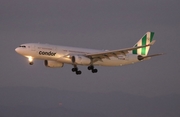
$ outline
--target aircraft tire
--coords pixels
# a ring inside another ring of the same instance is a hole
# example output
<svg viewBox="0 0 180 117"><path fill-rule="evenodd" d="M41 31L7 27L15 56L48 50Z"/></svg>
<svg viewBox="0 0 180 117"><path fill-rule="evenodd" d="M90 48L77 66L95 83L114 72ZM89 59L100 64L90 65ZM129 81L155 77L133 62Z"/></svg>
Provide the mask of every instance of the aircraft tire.
<svg viewBox="0 0 180 117"><path fill-rule="evenodd" d="M78 70L78 68L72 68L72 72L77 72Z"/></svg>
<svg viewBox="0 0 180 117"><path fill-rule="evenodd" d="M99 71L97 69L93 69L92 72L93 73L97 73Z"/></svg>
<svg viewBox="0 0 180 117"><path fill-rule="evenodd" d="M33 65L33 62L29 62L29 65Z"/></svg>
<svg viewBox="0 0 180 117"><path fill-rule="evenodd" d="M78 75L82 74L82 72L80 71L76 71L77 76Z"/></svg>
<svg viewBox="0 0 180 117"><path fill-rule="evenodd" d="M92 66L88 66L88 70L93 70L94 68L94 66L90 65Z"/></svg>

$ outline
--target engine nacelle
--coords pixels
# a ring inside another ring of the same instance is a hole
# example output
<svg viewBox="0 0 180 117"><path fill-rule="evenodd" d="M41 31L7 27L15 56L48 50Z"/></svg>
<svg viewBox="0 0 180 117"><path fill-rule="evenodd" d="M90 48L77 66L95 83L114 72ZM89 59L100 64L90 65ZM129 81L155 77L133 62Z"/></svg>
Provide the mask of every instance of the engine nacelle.
<svg viewBox="0 0 180 117"><path fill-rule="evenodd" d="M83 56L79 56L75 55L77 56L72 56L72 62L76 64L86 65L90 65L91 61L91 59L87 57Z"/></svg>
<svg viewBox="0 0 180 117"><path fill-rule="evenodd" d="M46 60L45 59L44 64L46 67L54 68L63 67L64 65L64 63L57 62L57 61Z"/></svg>

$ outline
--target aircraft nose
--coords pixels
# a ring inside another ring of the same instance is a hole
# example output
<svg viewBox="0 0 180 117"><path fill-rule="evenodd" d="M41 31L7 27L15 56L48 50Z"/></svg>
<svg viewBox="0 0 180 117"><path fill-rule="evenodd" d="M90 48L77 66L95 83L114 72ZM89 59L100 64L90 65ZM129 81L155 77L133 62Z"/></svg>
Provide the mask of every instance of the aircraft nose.
<svg viewBox="0 0 180 117"><path fill-rule="evenodd" d="M16 48L15 50L18 54L19 52L19 48Z"/></svg>

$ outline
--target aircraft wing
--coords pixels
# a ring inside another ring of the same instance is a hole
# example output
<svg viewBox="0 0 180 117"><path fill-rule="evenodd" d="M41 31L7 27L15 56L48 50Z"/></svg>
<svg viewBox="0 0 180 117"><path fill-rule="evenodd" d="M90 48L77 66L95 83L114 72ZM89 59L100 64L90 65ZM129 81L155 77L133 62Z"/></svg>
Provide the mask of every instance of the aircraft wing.
<svg viewBox="0 0 180 117"><path fill-rule="evenodd" d="M102 52L96 53L85 54L87 55L84 55L90 58L94 58L92 59L96 58L100 59L104 58L108 58L109 60L109 57L113 57L111 56L119 58L118 57L118 55L125 55L130 51L145 47L153 45L155 42L155 40L154 40L149 44L147 45L134 47L122 49L116 50Z"/></svg>

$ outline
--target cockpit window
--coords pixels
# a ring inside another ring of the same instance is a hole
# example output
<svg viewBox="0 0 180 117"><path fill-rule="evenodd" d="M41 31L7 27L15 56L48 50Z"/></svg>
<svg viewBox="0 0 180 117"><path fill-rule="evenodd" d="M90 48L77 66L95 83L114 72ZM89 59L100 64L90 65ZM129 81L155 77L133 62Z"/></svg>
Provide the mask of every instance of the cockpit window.
<svg viewBox="0 0 180 117"><path fill-rule="evenodd" d="M18 47L25 48L27 47L23 45L22 45Z"/></svg>

